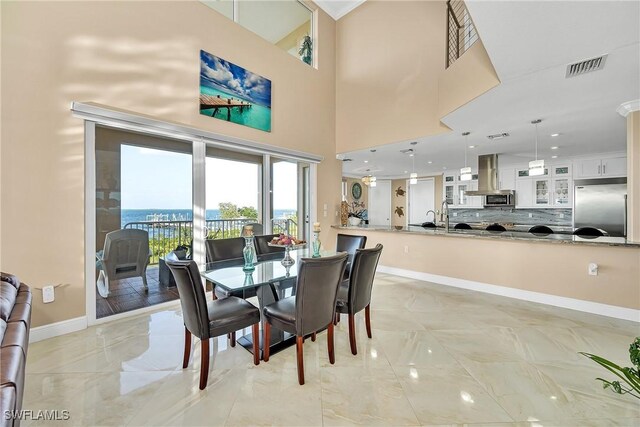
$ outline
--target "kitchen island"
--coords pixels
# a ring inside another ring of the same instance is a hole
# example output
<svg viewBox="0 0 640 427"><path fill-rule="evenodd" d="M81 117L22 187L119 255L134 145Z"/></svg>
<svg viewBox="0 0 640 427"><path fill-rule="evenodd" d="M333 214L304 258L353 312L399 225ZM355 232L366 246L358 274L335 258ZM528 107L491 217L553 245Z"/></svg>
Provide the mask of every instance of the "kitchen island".
<svg viewBox="0 0 640 427"><path fill-rule="evenodd" d="M564 233L542 234L535 234L525 231L509 230L502 232L487 231L478 229L462 230L455 230L451 227L448 232L444 227L429 228L420 226L411 226L358 225L360 226L332 226L341 230L358 230L375 231L395 233L406 233L433 236L441 236L455 238L469 238L511 240L520 240L538 242L570 244L619 246L640 248L640 242L633 242L621 237L611 237L607 236L599 237L582 237Z"/></svg>
<svg viewBox="0 0 640 427"><path fill-rule="evenodd" d="M640 322L640 243L616 237L600 237L592 239L564 234L536 235L526 232L509 231L498 233L481 230L446 230L442 228L404 227L364 225L360 226L332 226L337 233L367 236L367 248L381 243L384 247L379 265L380 271L404 277L532 301ZM589 274L589 264L597 264L596 275Z"/></svg>

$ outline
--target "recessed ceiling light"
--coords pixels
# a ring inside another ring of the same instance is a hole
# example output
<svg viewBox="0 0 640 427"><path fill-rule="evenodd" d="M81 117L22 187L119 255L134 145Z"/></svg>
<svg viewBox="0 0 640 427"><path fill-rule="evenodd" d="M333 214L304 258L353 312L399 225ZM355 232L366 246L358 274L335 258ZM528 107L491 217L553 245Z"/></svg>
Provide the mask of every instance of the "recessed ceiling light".
<svg viewBox="0 0 640 427"><path fill-rule="evenodd" d="M555 133L550 135L552 136L550 137L556 137L560 135L559 133Z"/></svg>
<svg viewBox="0 0 640 427"><path fill-rule="evenodd" d="M405 174L409 172L405 170L404 172Z"/></svg>
<svg viewBox="0 0 640 427"><path fill-rule="evenodd" d="M472 149L475 148L475 145L470 145L468 148Z"/></svg>
<svg viewBox="0 0 640 427"><path fill-rule="evenodd" d="M426 163L431 164L432 164L432 161L429 161Z"/></svg>
<svg viewBox="0 0 640 427"><path fill-rule="evenodd" d="M445 166L441 169L445 170L448 168Z"/></svg>
<svg viewBox="0 0 640 427"><path fill-rule="evenodd" d="M414 154L412 153L411 152L410 157L414 157Z"/></svg>
<svg viewBox="0 0 640 427"><path fill-rule="evenodd" d="M560 147L556 146L553 146L549 148L552 150L556 150Z"/></svg>
<svg viewBox="0 0 640 427"><path fill-rule="evenodd" d="M552 159L555 159L559 156L556 155L551 156Z"/></svg>
<svg viewBox="0 0 640 427"><path fill-rule="evenodd" d="M368 163L368 160L364 160L364 163Z"/></svg>

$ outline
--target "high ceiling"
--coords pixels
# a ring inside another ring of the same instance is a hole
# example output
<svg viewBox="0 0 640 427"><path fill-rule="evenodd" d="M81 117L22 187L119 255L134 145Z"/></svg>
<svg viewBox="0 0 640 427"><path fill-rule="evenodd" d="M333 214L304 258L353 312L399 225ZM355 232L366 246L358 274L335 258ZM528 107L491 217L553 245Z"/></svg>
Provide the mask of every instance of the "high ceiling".
<svg viewBox="0 0 640 427"><path fill-rule="evenodd" d="M615 110L621 103L640 98L640 2L609 1L605 2L568 1L538 2L470 1L468 8L491 60L502 83L486 93L442 118L442 122L451 128L452 132L436 136L416 138L417 145L411 146L409 141L399 141L377 148L376 154L366 150L341 154L354 161L343 163L343 170L346 175L361 175L374 172L377 177L402 177L410 170L412 159L399 150L415 148L416 171L421 174L443 173L443 168L454 169L464 166L464 139L461 132L470 131L467 145L475 145L474 149L468 149L468 165L475 165L478 154L501 153L501 164L526 163L534 154L535 127L529 122L538 118L543 120L539 127L539 156L549 160L553 154L560 160L564 157L585 154L626 150L626 122ZM565 75L568 64L608 53L603 70L566 79ZM509 138L491 141L485 136L508 131Z"/></svg>
<svg viewBox="0 0 640 427"><path fill-rule="evenodd" d="M339 20L340 18L348 13L366 1L364 0L314 0L314 2L335 20Z"/></svg>

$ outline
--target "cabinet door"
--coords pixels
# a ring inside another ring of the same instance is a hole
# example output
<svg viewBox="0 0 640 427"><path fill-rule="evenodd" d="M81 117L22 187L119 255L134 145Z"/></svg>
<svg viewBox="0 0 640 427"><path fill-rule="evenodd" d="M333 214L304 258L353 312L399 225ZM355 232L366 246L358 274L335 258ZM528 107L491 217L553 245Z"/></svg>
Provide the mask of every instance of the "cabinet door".
<svg viewBox="0 0 640 427"><path fill-rule="evenodd" d="M499 169L499 189L504 190L513 190L515 187L515 176L516 172L514 168L509 168L505 169Z"/></svg>
<svg viewBox="0 0 640 427"><path fill-rule="evenodd" d="M469 201L469 197L464 194L466 190L470 189L469 188L467 184L458 184L456 187L457 205L460 206L467 206Z"/></svg>
<svg viewBox="0 0 640 427"><path fill-rule="evenodd" d="M565 207L570 207L572 203L572 198L571 179L567 177L568 178L555 178L553 181L553 185L552 202L554 206Z"/></svg>
<svg viewBox="0 0 640 427"><path fill-rule="evenodd" d="M619 177L627 175L627 162L626 157L618 157L616 158L610 158L602 160L602 176L613 177Z"/></svg>
<svg viewBox="0 0 640 427"><path fill-rule="evenodd" d="M552 175L558 177L567 176L571 176L571 165L566 164L568 165L556 165L551 167L552 171Z"/></svg>
<svg viewBox="0 0 640 427"><path fill-rule="evenodd" d="M601 175L602 163L600 159L593 159L589 160L582 160L578 162L578 175L583 178L588 177L598 177Z"/></svg>
<svg viewBox="0 0 640 427"><path fill-rule="evenodd" d="M527 208L533 206L533 181L530 179L518 179L515 186L516 204L516 208Z"/></svg>
<svg viewBox="0 0 640 427"><path fill-rule="evenodd" d="M446 184L444 188L444 195L446 202L450 205L454 205L455 200L454 199L454 185L452 184Z"/></svg>
<svg viewBox="0 0 640 427"><path fill-rule="evenodd" d="M483 207L483 196L468 196L468 206L473 207ZM469 189L473 191L477 191L478 189L478 182L479 181L475 180L469 184Z"/></svg>
<svg viewBox="0 0 640 427"><path fill-rule="evenodd" d="M449 183L453 183L452 184L456 182L456 175L454 174L445 174L444 177L443 182L444 180L445 185L448 185Z"/></svg>
<svg viewBox="0 0 640 427"><path fill-rule="evenodd" d="M537 207L542 206L549 206L551 203L551 181L548 179L533 179L534 201L533 205Z"/></svg>

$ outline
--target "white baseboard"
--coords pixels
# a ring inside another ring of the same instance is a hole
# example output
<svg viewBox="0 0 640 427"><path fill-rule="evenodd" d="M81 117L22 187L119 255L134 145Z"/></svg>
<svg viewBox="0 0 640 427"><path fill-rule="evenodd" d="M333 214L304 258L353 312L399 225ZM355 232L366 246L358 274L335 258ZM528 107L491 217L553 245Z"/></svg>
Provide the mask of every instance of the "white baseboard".
<svg viewBox="0 0 640 427"><path fill-rule="evenodd" d="M461 279L421 272L379 265L377 271L390 274L438 284L482 292L522 300L575 310L629 321L640 322L640 310L633 309L594 302L536 292Z"/></svg>
<svg viewBox="0 0 640 427"><path fill-rule="evenodd" d="M86 316L74 318L42 326L31 328L29 338L30 343L36 342L81 330L86 329L88 324Z"/></svg>

